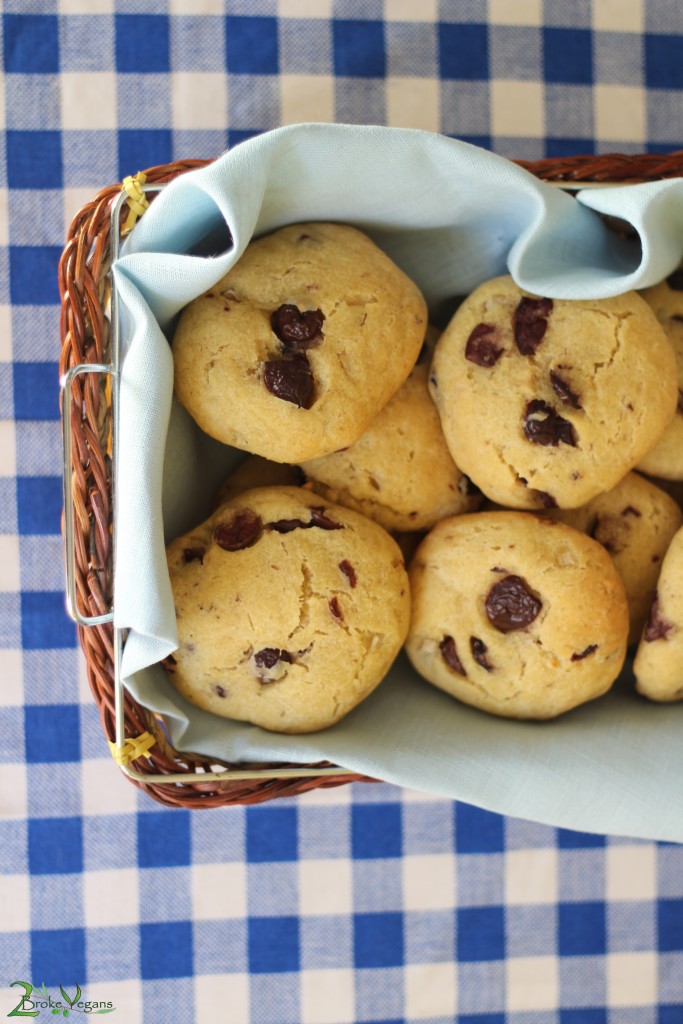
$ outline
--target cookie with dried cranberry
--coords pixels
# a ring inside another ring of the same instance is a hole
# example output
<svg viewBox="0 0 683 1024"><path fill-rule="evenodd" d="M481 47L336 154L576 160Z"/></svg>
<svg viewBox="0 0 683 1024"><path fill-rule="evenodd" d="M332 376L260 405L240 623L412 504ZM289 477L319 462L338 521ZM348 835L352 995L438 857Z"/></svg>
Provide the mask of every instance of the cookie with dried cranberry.
<svg viewBox="0 0 683 1024"><path fill-rule="evenodd" d="M548 515L588 534L605 547L624 583L629 606L630 628L629 643L637 643L649 612L652 593L656 585L664 557L674 535L683 524L683 512L671 496L637 473L628 474L615 488L594 498L580 509L564 510L551 510Z"/></svg>
<svg viewBox="0 0 683 1024"><path fill-rule="evenodd" d="M651 475L679 481L683 480L683 267L673 273L664 281L639 293L653 310L664 330L674 350L677 363L677 374L678 396L677 413L658 442L638 464L638 468Z"/></svg>
<svg viewBox="0 0 683 1024"><path fill-rule="evenodd" d="M660 702L673 702L683 700L683 590L680 583L683 578L683 529L679 529L673 539L665 556L656 589L652 598L649 614L634 660L634 670L637 691L648 698Z"/></svg>
<svg viewBox="0 0 683 1024"><path fill-rule="evenodd" d="M322 502L319 496L300 488L278 487L249 490L219 508L206 522L168 546L167 556L177 618L178 648L165 665L172 683L189 702L223 717L250 722L275 732L300 733L317 731L335 723L372 692L384 677L406 638L410 611L409 582L397 543L380 527L352 510Z"/></svg>
<svg viewBox="0 0 683 1024"><path fill-rule="evenodd" d="M214 498L213 508L216 508L236 497L243 492L257 487L288 486L302 486L306 481L304 473L296 466L280 463L276 463L258 456L253 455L247 457L228 475L219 488Z"/></svg>
<svg viewBox="0 0 683 1024"><path fill-rule="evenodd" d="M322 456L354 442L403 383L416 362L427 328L427 306L418 288L365 234L345 224L307 223L285 227L250 243L236 264L224 278L183 310L173 340L176 396L206 433L225 443L278 462L293 463Z"/></svg>
<svg viewBox="0 0 683 1024"><path fill-rule="evenodd" d="M463 302L437 344L429 384L454 461L492 501L514 508L577 507L616 485L658 441L675 414L678 392L674 351L649 305L634 292L595 301L570 301L531 296L518 288L509 276L484 283Z"/></svg>
<svg viewBox="0 0 683 1024"><path fill-rule="evenodd" d="M415 668L426 680L467 704L504 718L551 719L608 691L624 664L628 632L628 609L623 585L604 547L582 533L556 521L513 511L480 513L452 518L437 524L422 543L411 564L412 615L406 650Z"/></svg>
<svg viewBox="0 0 683 1024"><path fill-rule="evenodd" d="M302 464L302 468L315 490L329 500L357 510L391 531L422 531L430 528L441 518L474 510L481 501L481 495L455 465L444 440L438 414L428 392L428 366L418 365L398 391L356 442L344 450Z"/></svg>

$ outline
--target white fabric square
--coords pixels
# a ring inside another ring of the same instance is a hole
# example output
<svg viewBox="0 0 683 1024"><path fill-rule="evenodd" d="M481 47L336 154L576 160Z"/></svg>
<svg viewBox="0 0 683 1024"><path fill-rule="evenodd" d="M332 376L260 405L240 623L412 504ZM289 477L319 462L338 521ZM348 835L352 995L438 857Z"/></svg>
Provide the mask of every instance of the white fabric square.
<svg viewBox="0 0 683 1024"><path fill-rule="evenodd" d="M405 856L402 860L403 884L403 906L406 911L414 910L443 909L455 905L456 881L455 860L451 854Z"/></svg>
<svg viewBox="0 0 683 1024"><path fill-rule="evenodd" d="M228 119L227 112L227 75L220 73L194 72L176 72L170 77L172 96L172 123L176 130L224 129Z"/></svg>
<svg viewBox="0 0 683 1024"><path fill-rule="evenodd" d="M123 981L95 981L88 984L84 994L84 999L106 1003L111 1002L120 1020L124 1020L126 1024L143 1024L143 1006L142 985L139 980L127 979Z"/></svg>
<svg viewBox="0 0 683 1024"><path fill-rule="evenodd" d="M504 856L505 886L505 902L512 905L547 904L555 902L557 898L557 879L558 859L557 850L553 848L539 848L509 851Z"/></svg>
<svg viewBox="0 0 683 1024"><path fill-rule="evenodd" d="M117 85L116 73L106 71L90 72L64 72L59 75L62 99L62 130L89 130L96 124L99 129L114 129L118 128Z"/></svg>
<svg viewBox="0 0 683 1024"><path fill-rule="evenodd" d="M506 1008L508 1012L540 1010L555 1010L558 1004L559 988L557 958L552 956L509 959L506 963L507 997Z"/></svg>
<svg viewBox="0 0 683 1024"><path fill-rule="evenodd" d="M515 0L511 2L507 0L488 0L488 21L492 24L530 26L538 26L542 25L541 0Z"/></svg>
<svg viewBox="0 0 683 1024"><path fill-rule="evenodd" d="M430 1021L435 1018L450 1018L455 1014L457 1007L457 964L450 963L407 964L404 970L405 986L405 1016L407 1021Z"/></svg>
<svg viewBox="0 0 683 1024"><path fill-rule="evenodd" d="M280 18L305 18L328 19L332 17L332 0L278 0L277 5L277 13Z"/></svg>
<svg viewBox="0 0 683 1024"><path fill-rule="evenodd" d="M250 1011L250 982L248 974L233 974L197 975L194 979L194 992L195 1020L210 1022L220 1018L222 1012L217 1008L226 1008L225 1019L235 1023L251 1020Z"/></svg>
<svg viewBox="0 0 683 1024"><path fill-rule="evenodd" d="M301 991L301 1024L345 1024L354 1020L354 973L351 969L303 970L300 975Z"/></svg>
<svg viewBox="0 0 683 1024"><path fill-rule="evenodd" d="M353 910L352 875L352 863L347 859L331 860L303 860L298 863L299 911L301 915L348 914Z"/></svg>
<svg viewBox="0 0 683 1024"><path fill-rule="evenodd" d="M114 13L114 0L59 0L59 12L63 15L95 15L110 14Z"/></svg>
<svg viewBox="0 0 683 1024"><path fill-rule="evenodd" d="M106 927L138 924L140 917L139 894L139 873L136 868L92 871L84 872L84 916L86 927Z"/></svg>
<svg viewBox="0 0 683 1024"><path fill-rule="evenodd" d="M340 806L349 805L352 801L353 788L352 784L345 784L329 788L318 788L310 790L297 797L294 805L321 806ZM278 806L287 806L283 800Z"/></svg>
<svg viewBox="0 0 683 1024"><path fill-rule="evenodd" d="M136 809L136 798L137 790L123 774L111 757L104 759L87 759L82 762L81 774L82 809L84 815L89 816L134 813ZM88 702L92 705L92 695Z"/></svg>
<svg viewBox="0 0 683 1024"><path fill-rule="evenodd" d="M18 592L21 588L20 579L20 548L18 535L0 535L0 591Z"/></svg>
<svg viewBox="0 0 683 1024"><path fill-rule="evenodd" d="M605 852L606 896L609 901L644 900L654 900L657 894L657 852L655 846L644 845L609 845Z"/></svg>
<svg viewBox="0 0 683 1024"><path fill-rule="evenodd" d="M0 476L16 476L16 434L14 422L9 420L0 420Z"/></svg>
<svg viewBox="0 0 683 1024"><path fill-rule="evenodd" d="M244 918L247 912L247 895L246 866L242 863L192 865L191 869L192 881L192 895L193 917L197 920Z"/></svg>
<svg viewBox="0 0 683 1024"><path fill-rule="evenodd" d="M0 684L0 707L20 707L24 701L23 672L23 664L22 651L17 649L3 649L0 656L2 682Z"/></svg>
<svg viewBox="0 0 683 1024"><path fill-rule="evenodd" d="M612 953L607 955L607 1004L611 1007L625 1007L650 1006L657 1002L658 978L657 954L653 952L632 952L630 953Z"/></svg>
<svg viewBox="0 0 683 1024"><path fill-rule="evenodd" d="M27 780L27 770L25 765L16 763L0 764L0 819L24 819L28 811ZM28 928L30 922L26 921L23 927Z"/></svg>
<svg viewBox="0 0 683 1024"><path fill-rule="evenodd" d="M27 875L14 874L10 875L0 875L0 905L2 909L2 930L8 932L26 932L30 927L31 922L30 893L30 880Z"/></svg>
<svg viewBox="0 0 683 1024"><path fill-rule="evenodd" d="M64 229L64 238L66 239L71 224L76 216L96 194L97 189L91 186L86 187L72 188L65 188L63 191L64 209L63 207Z"/></svg>
<svg viewBox="0 0 683 1024"><path fill-rule="evenodd" d="M333 122L335 118L334 81L331 77L320 75L295 75L285 74L279 77L281 104L281 122L286 125L301 122Z"/></svg>
<svg viewBox="0 0 683 1024"><path fill-rule="evenodd" d="M519 136L527 138L536 138L545 134L543 84L538 82L525 82L499 79L490 82L491 133L495 136Z"/></svg>
<svg viewBox="0 0 683 1024"><path fill-rule="evenodd" d="M384 10L383 15L385 21L434 22L438 20L438 7L437 0L422 0L418 3L413 0L384 0Z"/></svg>
<svg viewBox="0 0 683 1024"><path fill-rule="evenodd" d="M440 83L437 79L408 77L388 77L386 81L386 97L387 125L397 127L414 128L438 132L441 122L440 111Z"/></svg>
<svg viewBox="0 0 683 1024"><path fill-rule="evenodd" d="M646 136L646 94L644 89L638 86L596 84L593 89L595 118L595 136L602 142L617 141L642 143Z"/></svg>
<svg viewBox="0 0 683 1024"><path fill-rule="evenodd" d="M641 33L644 27L644 6L645 0L600 0L592 5L593 25L594 30L600 30Z"/></svg>

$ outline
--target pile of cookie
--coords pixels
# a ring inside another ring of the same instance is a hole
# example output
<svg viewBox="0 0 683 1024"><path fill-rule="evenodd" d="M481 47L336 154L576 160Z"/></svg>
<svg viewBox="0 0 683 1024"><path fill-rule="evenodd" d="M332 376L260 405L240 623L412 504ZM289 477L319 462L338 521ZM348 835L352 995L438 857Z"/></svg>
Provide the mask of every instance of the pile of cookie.
<svg viewBox="0 0 683 1024"><path fill-rule="evenodd" d="M252 242L227 276L183 310L173 340L176 397L208 435L249 454L221 487L211 517L171 543L167 551L180 646L163 664L172 683L194 706L278 732L312 732L339 721L380 684L403 646L419 675L461 701L498 716L550 719L606 692L620 674L629 644L637 645L634 667L639 693L658 701L683 700L683 513L673 494L683 468L683 272L646 291L593 301L563 301L524 294L508 276L486 282L463 300L442 333L429 325L427 307L418 287L362 232L345 224L309 223L290 225Z"/></svg>

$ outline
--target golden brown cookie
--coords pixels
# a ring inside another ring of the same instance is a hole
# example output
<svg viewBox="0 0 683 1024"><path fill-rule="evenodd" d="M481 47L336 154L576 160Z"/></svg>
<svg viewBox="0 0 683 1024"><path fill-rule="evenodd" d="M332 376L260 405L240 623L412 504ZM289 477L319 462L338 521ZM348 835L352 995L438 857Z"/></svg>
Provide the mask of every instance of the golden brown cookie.
<svg viewBox="0 0 683 1024"><path fill-rule="evenodd" d="M677 413L658 442L639 462L638 468L647 473L672 480L683 481L683 268L676 271L659 284L639 293L652 309L663 328L674 350L677 363L678 400Z"/></svg>
<svg viewBox="0 0 683 1024"><path fill-rule="evenodd" d="M623 585L606 551L595 541L562 523L514 511L481 513L456 517L440 522L423 541L411 564L412 615L406 650L416 670L430 682L460 700L490 713L504 717L550 719L606 692L619 674L625 656L628 631L628 610Z"/></svg>
<svg viewBox="0 0 683 1024"><path fill-rule="evenodd" d="M206 522L168 546L168 563L176 610L179 646L166 664L171 682L192 704L223 717L251 722L276 732L298 733L318 731L341 719L379 684L402 646L408 628L410 604L408 579L398 546L381 527L350 510L322 503L320 497L300 488L278 487L249 490L218 509Z"/></svg>
<svg viewBox="0 0 683 1024"><path fill-rule="evenodd" d="M683 528L676 533L665 556L650 611L634 661L634 670L637 690L649 699L660 702L675 702L683 699Z"/></svg>
<svg viewBox="0 0 683 1024"><path fill-rule="evenodd" d="M406 379L418 357L427 326L426 304L416 285L362 232L342 224L308 223L286 227L251 243L229 273L206 293L189 304L182 313L173 342L176 395L205 432L223 442L275 461L294 463L321 456L354 443Z"/></svg>
<svg viewBox="0 0 683 1024"><path fill-rule="evenodd" d="M649 305L634 292L598 301L569 301L535 297L522 292L508 276L484 283L463 302L437 344L429 383L453 460L494 502L514 508L577 507L612 487L655 445L675 414L678 392L674 351Z"/></svg>
<svg viewBox="0 0 683 1024"><path fill-rule="evenodd" d="M213 507L216 508L244 492L258 487L287 486L302 486L305 482L305 476L299 467L281 463L275 463L258 456L247 456L226 478L216 493Z"/></svg>

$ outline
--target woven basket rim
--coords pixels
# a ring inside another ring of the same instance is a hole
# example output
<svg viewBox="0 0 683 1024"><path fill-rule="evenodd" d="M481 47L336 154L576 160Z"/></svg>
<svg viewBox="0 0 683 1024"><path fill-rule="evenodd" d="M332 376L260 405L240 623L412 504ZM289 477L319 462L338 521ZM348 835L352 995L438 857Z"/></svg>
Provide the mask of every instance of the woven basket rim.
<svg viewBox="0 0 683 1024"><path fill-rule="evenodd" d="M107 452L110 410L105 383L91 374L74 380L72 411L73 456L71 494L74 506L76 586L80 608L87 615L100 615L108 611L111 593L111 466ZM106 311L109 295L110 210L122 191L120 182L105 187L79 211L70 226L58 269L61 305L61 343L60 376L78 364L107 362L109 337ZM257 803L354 781L375 781L363 775L351 774L340 779L315 775L308 778L211 781L160 785L131 780L157 801L165 805L198 808ZM667 153L578 155L533 161L514 161L542 180L556 182L639 183L683 176L683 150ZM126 693L124 699L125 735L135 737L148 730L157 740L147 755L131 762L140 775L189 775L208 771L220 761L173 750L160 720ZM111 623L78 629L79 642L85 656L87 676L107 740L115 740L113 630ZM148 184L165 184L180 175L214 162L210 159L188 159L148 168L144 173ZM300 767L281 764L239 766L265 769ZM324 762L306 767L317 768L328 766Z"/></svg>

